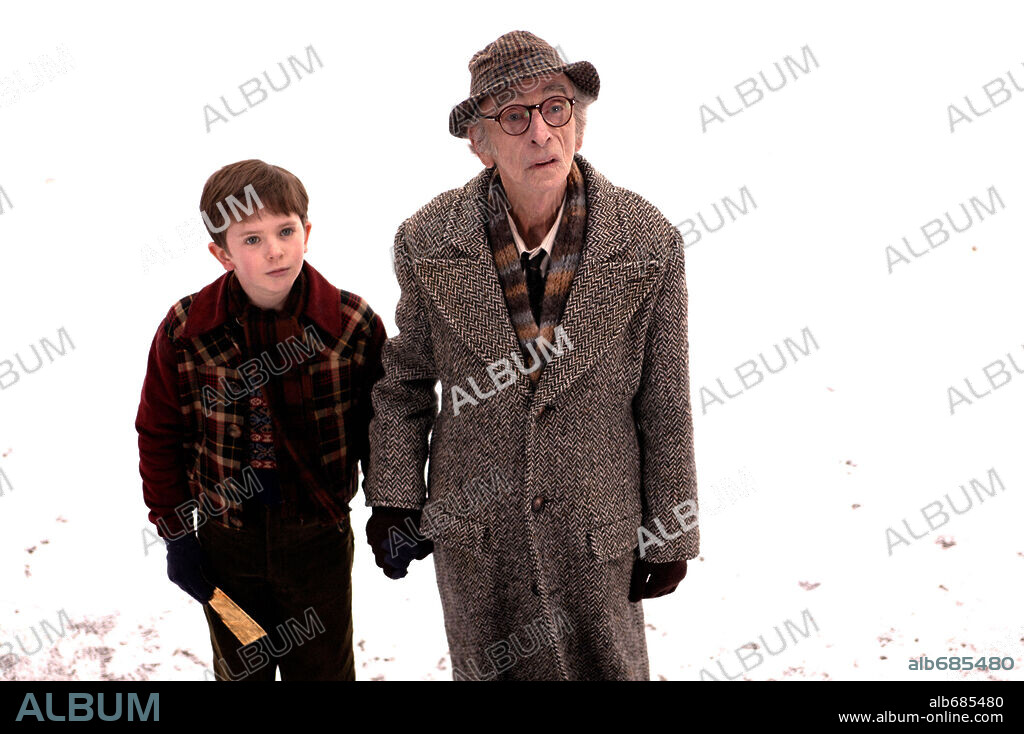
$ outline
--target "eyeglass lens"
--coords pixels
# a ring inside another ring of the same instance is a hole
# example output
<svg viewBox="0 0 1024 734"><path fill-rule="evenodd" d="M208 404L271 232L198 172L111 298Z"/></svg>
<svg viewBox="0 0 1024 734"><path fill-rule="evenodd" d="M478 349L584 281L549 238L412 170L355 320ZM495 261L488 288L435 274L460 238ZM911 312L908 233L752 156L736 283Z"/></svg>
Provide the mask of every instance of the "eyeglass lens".
<svg viewBox="0 0 1024 734"><path fill-rule="evenodd" d="M565 125L570 119L572 112L569 100L565 97L557 96L548 99L543 102L540 111L543 118L551 127L558 127ZM511 105L500 113L499 122L504 130L509 134L515 135L522 134L529 127L531 110L521 105Z"/></svg>

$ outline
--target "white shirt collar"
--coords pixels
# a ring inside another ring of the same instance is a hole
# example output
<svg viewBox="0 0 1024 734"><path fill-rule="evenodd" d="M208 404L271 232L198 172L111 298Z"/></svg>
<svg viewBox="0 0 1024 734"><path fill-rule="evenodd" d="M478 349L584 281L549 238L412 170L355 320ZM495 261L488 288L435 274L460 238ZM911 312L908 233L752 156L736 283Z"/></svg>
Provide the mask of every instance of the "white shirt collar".
<svg viewBox="0 0 1024 734"><path fill-rule="evenodd" d="M549 256L543 260L542 271L545 275L550 262L550 258L553 245L562 217L567 195L563 200L562 204L555 218L554 224L542 241L538 249L531 250L527 250L525 244L517 230L515 223L509 211L507 216L512 234L520 256L525 252L529 252L532 256L537 253L539 248L543 248Z"/></svg>

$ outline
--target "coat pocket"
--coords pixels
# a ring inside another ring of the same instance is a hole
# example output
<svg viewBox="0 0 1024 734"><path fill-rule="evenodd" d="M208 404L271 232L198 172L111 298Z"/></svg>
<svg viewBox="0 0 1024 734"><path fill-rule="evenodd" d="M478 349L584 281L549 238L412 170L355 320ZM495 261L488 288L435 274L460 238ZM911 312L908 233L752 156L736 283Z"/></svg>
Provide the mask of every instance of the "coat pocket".
<svg viewBox="0 0 1024 734"><path fill-rule="evenodd" d="M638 528L641 523L641 516L637 514L632 514L612 522L593 527L587 532L590 549L599 563L604 563L633 550L638 544Z"/></svg>
<svg viewBox="0 0 1024 734"><path fill-rule="evenodd" d="M312 383L312 410L320 448L321 464L328 469L333 480L344 481L343 471L352 465L353 457L362 447L353 443L362 433L361 429L356 435L349 436L349 429L360 428L353 424L355 405L354 398L356 390L353 384L353 367L351 361L330 351L325 358L310 363L308 370ZM343 459L347 459L346 466L341 465Z"/></svg>
<svg viewBox="0 0 1024 734"><path fill-rule="evenodd" d="M433 504L428 502L423 511L420 526L420 532L438 544L459 546L480 552L486 551L488 544L489 532L485 525L464 515L457 514L447 510L439 503Z"/></svg>

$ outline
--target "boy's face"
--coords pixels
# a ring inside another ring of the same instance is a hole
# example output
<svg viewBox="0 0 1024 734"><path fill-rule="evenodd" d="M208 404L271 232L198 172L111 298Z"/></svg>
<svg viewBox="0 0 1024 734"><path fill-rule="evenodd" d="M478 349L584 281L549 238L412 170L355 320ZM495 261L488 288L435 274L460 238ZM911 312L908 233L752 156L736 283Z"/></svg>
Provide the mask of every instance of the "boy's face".
<svg viewBox="0 0 1024 734"><path fill-rule="evenodd" d="M303 226L297 214L281 215L263 211L239 222L232 221L225 233L227 245L226 250L211 241L207 247L226 270L233 270L243 289L255 305L261 308L280 310L302 268L311 226L309 221Z"/></svg>

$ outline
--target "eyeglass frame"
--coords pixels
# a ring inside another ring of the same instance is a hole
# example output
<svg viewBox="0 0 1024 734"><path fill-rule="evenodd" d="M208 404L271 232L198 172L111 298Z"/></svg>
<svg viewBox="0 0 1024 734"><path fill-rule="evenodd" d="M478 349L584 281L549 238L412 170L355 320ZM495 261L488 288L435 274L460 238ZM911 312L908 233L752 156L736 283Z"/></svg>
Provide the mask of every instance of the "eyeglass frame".
<svg viewBox="0 0 1024 734"><path fill-rule="evenodd" d="M557 128L565 126L573 117L576 99L559 94L547 98L541 102L533 105L526 105L519 103L510 104L504 108L496 115L482 115L483 119L493 120L497 122L504 133L511 136L517 136L525 134L530 128L532 124L532 113L535 108L545 123L550 127ZM566 121L560 125L552 125L544 116L540 109L546 102L558 98L566 99L569 103L570 109L570 114ZM528 121L527 125L521 133L509 133L500 122L501 115L513 107L521 107L527 109Z"/></svg>

